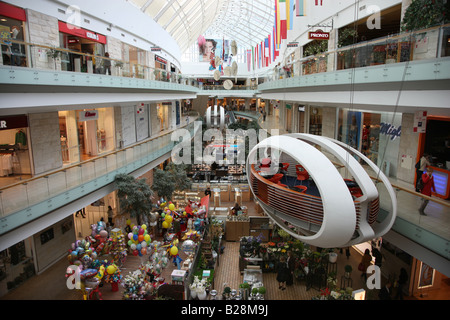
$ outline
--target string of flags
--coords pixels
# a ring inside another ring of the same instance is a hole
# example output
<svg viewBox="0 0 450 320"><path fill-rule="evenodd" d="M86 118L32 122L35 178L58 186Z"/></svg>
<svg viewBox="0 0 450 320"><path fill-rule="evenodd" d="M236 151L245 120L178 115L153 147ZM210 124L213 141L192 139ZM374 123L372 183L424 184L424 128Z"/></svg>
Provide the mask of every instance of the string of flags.
<svg viewBox="0 0 450 320"><path fill-rule="evenodd" d="M313 2L315 6L323 6L323 0L278 0L274 0L274 24L272 32L262 41L246 51L246 58L248 71L266 67L270 65L278 57L282 41L287 39L287 31L293 29L293 25L294 17L298 17L305 16L307 2L309 1ZM297 43L287 46L292 47L298 46L298 44Z"/></svg>

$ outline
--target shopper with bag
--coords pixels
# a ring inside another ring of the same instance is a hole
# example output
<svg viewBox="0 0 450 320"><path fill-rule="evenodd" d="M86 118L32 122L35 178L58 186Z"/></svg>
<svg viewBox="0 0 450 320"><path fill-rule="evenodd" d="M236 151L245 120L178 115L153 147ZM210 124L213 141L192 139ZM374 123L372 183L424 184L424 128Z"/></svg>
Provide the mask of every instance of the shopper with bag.
<svg viewBox="0 0 450 320"><path fill-rule="evenodd" d="M358 267L358 270L362 272L361 277L364 277L365 281L367 281L367 269L370 265L372 260L372 257L369 249L366 249L364 254Z"/></svg>

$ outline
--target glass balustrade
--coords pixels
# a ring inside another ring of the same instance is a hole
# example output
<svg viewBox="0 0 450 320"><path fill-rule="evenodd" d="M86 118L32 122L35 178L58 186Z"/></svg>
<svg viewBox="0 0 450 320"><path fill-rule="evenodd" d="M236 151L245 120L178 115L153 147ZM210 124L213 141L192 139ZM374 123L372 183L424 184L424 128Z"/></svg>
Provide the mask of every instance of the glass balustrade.
<svg viewBox="0 0 450 320"><path fill-rule="evenodd" d="M156 137L151 138L120 150L114 151L104 155L45 174L4 187L0 189L0 217L4 217L42 202L83 185L133 163L142 160L141 166L156 159L165 154L173 149L174 143L171 139L172 132L170 131ZM191 114L192 122L183 127L189 130L193 136L194 122L199 114Z"/></svg>
<svg viewBox="0 0 450 320"><path fill-rule="evenodd" d="M92 74L107 75L119 77L132 78L174 83L195 86L199 86L196 80L185 78L180 72L173 72L136 63L73 51L68 49L53 47L10 39L9 45L18 44L21 49L20 58L21 62L18 67L25 67L43 70L54 70L64 72L76 72ZM10 65L9 60L0 60L0 64L6 66Z"/></svg>
<svg viewBox="0 0 450 320"><path fill-rule="evenodd" d="M292 68L273 68L260 77L266 82L295 77L341 70L405 62L434 59L449 56L450 52L448 44L448 39L450 32L450 25L445 25L424 30L402 33L368 41L357 43L353 45L342 47L336 50L320 53L315 55L302 58L292 62Z"/></svg>

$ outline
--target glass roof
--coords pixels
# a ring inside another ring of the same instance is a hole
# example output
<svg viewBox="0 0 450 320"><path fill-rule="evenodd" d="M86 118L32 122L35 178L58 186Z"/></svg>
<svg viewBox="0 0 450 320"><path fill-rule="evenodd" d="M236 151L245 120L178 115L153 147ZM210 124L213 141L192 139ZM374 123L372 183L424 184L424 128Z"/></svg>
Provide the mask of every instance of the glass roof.
<svg viewBox="0 0 450 320"><path fill-rule="evenodd" d="M251 48L265 39L272 31L274 23L274 0L269 0L127 0L147 14L167 31L178 43L182 53L195 43L200 35L212 36L236 41L239 46Z"/></svg>

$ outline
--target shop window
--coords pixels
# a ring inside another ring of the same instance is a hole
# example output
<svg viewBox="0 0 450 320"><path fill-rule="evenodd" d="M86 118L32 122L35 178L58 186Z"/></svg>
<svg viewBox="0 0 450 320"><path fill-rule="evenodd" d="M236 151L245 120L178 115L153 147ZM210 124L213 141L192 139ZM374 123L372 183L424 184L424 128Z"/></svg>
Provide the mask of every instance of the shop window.
<svg viewBox="0 0 450 320"><path fill-rule="evenodd" d="M311 134L318 135L322 135L322 113L320 108L315 108L314 106L311 110L309 128L309 133Z"/></svg>
<svg viewBox="0 0 450 320"><path fill-rule="evenodd" d="M23 25L22 21L21 21L1 15L0 16L0 33L2 57L2 61L3 65L22 66L27 67L27 60L25 46L19 43L24 41L24 34Z"/></svg>

